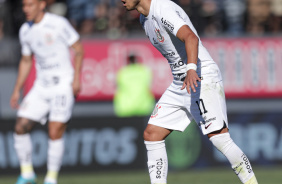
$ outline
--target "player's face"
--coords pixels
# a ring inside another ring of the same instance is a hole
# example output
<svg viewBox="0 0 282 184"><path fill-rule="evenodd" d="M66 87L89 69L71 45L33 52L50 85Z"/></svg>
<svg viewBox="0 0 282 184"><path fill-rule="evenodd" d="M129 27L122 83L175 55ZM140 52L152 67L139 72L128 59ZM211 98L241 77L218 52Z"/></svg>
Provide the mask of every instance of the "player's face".
<svg viewBox="0 0 282 184"><path fill-rule="evenodd" d="M140 1L141 0L120 0L125 4L123 6L129 11L134 10Z"/></svg>
<svg viewBox="0 0 282 184"><path fill-rule="evenodd" d="M40 0L23 0L23 12L25 13L26 19L26 20L30 21L34 21L37 17L38 15L44 11L45 6L45 2Z"/></svg>

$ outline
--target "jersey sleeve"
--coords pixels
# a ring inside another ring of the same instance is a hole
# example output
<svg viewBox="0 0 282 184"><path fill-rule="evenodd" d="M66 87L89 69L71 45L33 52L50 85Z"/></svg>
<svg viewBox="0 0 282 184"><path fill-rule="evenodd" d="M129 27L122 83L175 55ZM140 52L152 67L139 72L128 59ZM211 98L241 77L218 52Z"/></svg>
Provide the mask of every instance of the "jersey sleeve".
<svg viewBox="0 0 282 184"><path fill-rule="evenodd" d="M19 33L19 38L21 46L21 54L25 56L29 56L32 55L32 51L29 44L28 43L24 36L25 35L27 30L26 30L24 25L23 25L20 30Z"/></svg>
<svg viewBox="0 0 282 184"><path fill-rule="evenodd" d="M161 13L160 20L163 26L166 30L170 32L174 35L176 36L176 35L178 31L183 25L187 25L187 24L183 18L181 16L179 11L173 8L167 7L163 9Z"/></svg>
<svg viewBox="0 0 282 184"><path fill-rule="evenodd" d="M61 27L62 26L60 31L61 36L65 42L69 46L73 45L76 41L78 41L80 37L79 35L69 22L66 18L62 19L62 23Z"/></svg>

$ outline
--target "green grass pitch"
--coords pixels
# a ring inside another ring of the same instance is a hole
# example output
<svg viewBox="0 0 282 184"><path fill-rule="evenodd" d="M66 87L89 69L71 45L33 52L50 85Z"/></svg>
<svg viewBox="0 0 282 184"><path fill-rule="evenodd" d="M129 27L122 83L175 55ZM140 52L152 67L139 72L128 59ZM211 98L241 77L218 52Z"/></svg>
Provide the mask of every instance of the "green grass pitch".
<svg viewBox="0 0 282 184"><path fill-rule="evenodd" d="M133 171L99 172L77 173L64 173L60 174L59 180L58 184L150 184L149 176L145 170L140 171ZM200 170L195 169L191 169L186 171L170 171L168 178L168 184L239 184L241 183L237 177L230 168L226 167L222 168L212 168ZM254 169L259 183L262 184L282 184L282 167L255 167ZM17 176L12 175L8 176L0 176L0 184L11 184L15 183ZM38 180L38 184L42 184L44 175L39 175Z"/></svg>

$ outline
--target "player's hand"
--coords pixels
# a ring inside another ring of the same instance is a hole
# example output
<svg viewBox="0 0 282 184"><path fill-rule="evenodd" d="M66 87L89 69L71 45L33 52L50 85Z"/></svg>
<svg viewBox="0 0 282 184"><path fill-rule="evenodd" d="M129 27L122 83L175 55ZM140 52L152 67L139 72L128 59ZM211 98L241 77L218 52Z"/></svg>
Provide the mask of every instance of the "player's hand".
<svg viewBox="0 0 282 184"><path fill-rule="evenodd" d="M20 96L20 92L18 91L14 91L10 99L10 104L11 108L16 109L20 108L19 107L18 101L19 101Z"/></svg>
<svg viewBox="0 0 282 184"><path fill-rule="evenodd" d="M75 78L72 84L73 92L74 96L76 97L80 91L81 89L80 80Z"/></svg>
<svg viewBox="0 0 282 184"><path fill-rule="evenodd" d="M185 89L186 86L186 88L188 93L191 94L190 88L191 86L192 91L195 92L196 92L196 87L198 87L197 81L201 81L201 80L198 76L195 70L191 69L187 71L187 74L182 86L181 90Z"/></svg>

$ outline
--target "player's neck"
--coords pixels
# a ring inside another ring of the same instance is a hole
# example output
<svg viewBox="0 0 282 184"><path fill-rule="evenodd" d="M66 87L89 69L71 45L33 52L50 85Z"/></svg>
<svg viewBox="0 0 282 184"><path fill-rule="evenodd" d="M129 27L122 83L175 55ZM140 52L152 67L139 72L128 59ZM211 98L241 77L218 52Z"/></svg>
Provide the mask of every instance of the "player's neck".
<svg viewBox="0 0 282 184"><path fill-rule="evenodd" d="M151 1L153 0L141 0L137 6L136 5L136 9L137 11L145 16L148 16L150 11Z"/></svg>
<svg viewBox="0 0 282 184"><path fill-rule="evenodd" d="M34 19L34 23L39 23L43 18L45 14L45 12L40 12L36 18Z"/></svg>

